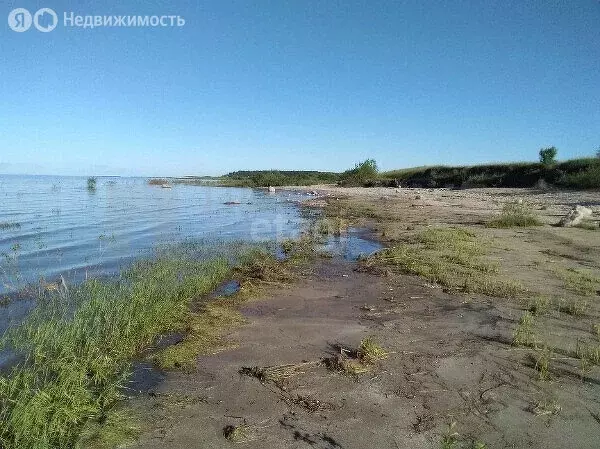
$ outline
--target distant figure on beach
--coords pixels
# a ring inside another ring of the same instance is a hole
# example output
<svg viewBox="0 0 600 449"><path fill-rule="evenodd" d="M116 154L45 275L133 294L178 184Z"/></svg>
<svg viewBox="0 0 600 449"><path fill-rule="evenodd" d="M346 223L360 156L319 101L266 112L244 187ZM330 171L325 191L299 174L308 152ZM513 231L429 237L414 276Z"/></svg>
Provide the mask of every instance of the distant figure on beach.
<svg viewBox="0 0 600 449"><path fill-rule="evenodd" d="M271 186L268 186L268 192L271 193L275 193L275 188Z"/></svg>

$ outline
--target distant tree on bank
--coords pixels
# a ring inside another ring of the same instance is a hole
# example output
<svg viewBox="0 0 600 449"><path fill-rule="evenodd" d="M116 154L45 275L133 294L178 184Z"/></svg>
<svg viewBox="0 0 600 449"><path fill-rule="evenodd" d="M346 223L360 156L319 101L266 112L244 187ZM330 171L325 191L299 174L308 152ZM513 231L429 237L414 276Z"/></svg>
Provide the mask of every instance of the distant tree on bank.
<svg viewBox="0 0 600 449"><path fill-rule="evenodd" d="M546 148L542 148L539 153L540 162L545 165L550 165L556 163L556 158L557 152L558 150L554 147L548 147Z"/></svg>
<svg viewBox="0 0 600 449"><path fill-rule="evenodd" d="M358 185L356 186L364 185L368 181L372 181L378 177L378 169L376 161L373 159L368 159L364 161L356 164L354 168L343 172L340 177L340 183L343 185Z"/></svg>
<svg viewBox="0 0 600 449"><path fill-rule="evenodd" d="M596 153L596 157L599 158L600 158L600 147L598 147L598 149Z"/></svg>

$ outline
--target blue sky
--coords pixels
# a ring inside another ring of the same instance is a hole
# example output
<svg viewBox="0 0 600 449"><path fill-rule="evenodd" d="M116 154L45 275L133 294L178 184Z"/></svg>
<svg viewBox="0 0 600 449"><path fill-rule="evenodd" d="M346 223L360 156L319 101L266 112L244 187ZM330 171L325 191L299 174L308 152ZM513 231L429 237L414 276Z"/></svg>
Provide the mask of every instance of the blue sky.
<svg viewBox="0 0 600 449"><path fill-rule="evenodd" d="M433 164L470 164L491 161L534 160L540 147L555 145L561 159L592 155L600 145L600 0L469 0L427 1L335 0L179 1L3 0L0 30L0 173L91 175L164 175L219 174L238 169L297 169L342 170L370 156L384 169ZM63 13L73 11L77 15L181 15L187 21L183 28L64 28ZM59 26L48 34L33 29L17 34L8 27L8 13L19 6L33 12L45 6L58 12Z"/></svg>

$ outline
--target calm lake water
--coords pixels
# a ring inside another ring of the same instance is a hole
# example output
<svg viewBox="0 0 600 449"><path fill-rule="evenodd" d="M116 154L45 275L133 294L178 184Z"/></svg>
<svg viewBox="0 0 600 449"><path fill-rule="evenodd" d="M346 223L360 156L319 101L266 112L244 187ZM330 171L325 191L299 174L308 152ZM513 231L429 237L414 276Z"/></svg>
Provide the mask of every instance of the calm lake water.
<svg viewBox="0 0 600 449"><path fill-rule="evenodd" d="M71 177L0 175L0 294L23 287L26 283L38 283L41 278L52 281L62 274L68 282L76 282L86 277L112 274L136 258L148 256L156 245L180 242L189 239L211 242L279 240L297 235L302 221L299 210L293 203L301 197L297 194L283 192L275 194L249 189L175 185L170 189L147 185L147 179L135 178L98 178L95 191L87 190L87 178ZM235 205L225 205L226 201L240 203Z"/></svg>
<svg viewBox="0 0 600 449"><path fill-rule="evenodd" d="M136 259L151 256L156 247L188 241L199 242L201 248L209 248L208 254L224 250L218 243L279 241L298 235L305 220L296 204L307 195L283 191L272 194L262 190L176 185L169 189L148 185L147 180L139 178L98 178L95 191L88 191L86 177L20 176L0 175L0 294L34 291L22 289L30 285L39 285L41 279L51 283L62 275L68 284L80 282L86 278L113 275ZM379 243L369 240L362 231L351 229L346 235L328 238L321 248L351 261L380 247ZM25 293L0 307L0 336L11 326L20 323L35 304L35 293ZM0 370L9 368L15 360L15 355L9 351L0 351Z"/></svg>

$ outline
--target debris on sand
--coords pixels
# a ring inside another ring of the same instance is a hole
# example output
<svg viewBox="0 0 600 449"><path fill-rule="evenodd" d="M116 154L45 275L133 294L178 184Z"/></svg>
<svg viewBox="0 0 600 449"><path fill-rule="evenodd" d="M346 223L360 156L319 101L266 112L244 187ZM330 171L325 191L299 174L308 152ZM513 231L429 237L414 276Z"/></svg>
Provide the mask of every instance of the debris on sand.
<svg viewBox="0 0 600 449"><path fill-rule="evenodd" d="M265 367L243 367L239 370L239 374L257 378L263 383L269 382L279 383L294 376L304 373L304 369L311 366L315 366L320 362L304 362L297 364L290 364Z"/></svg>
<svg viewBox="0 0 600 449"><path fill-rule="evenodd" d="M329 370L343 372L347 374L355 376L369 371L375 363L387 357L389 353L379 346L373 339L369 337L362 340L358 349L350 349L338 344L332 345L337 354L331 357L323 359L324 364Z"/></svg>

